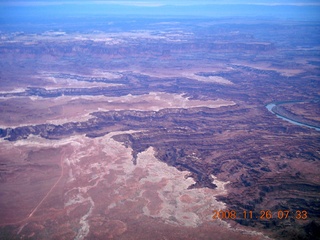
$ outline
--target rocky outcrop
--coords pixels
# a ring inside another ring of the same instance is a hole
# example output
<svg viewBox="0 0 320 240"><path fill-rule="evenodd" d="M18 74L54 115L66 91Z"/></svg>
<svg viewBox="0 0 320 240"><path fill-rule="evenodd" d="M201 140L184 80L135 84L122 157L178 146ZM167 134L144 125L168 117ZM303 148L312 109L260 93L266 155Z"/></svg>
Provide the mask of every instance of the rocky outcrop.
<svg viewBox="0 0 320 240"><path fill-rule="evenodd" d="M158 92L181 95L192 100L215 100L219 98L235 102L235 105L216 108L205 107L165 109L157 111L114 110L106 112L100 111L92 113L89 120L69 122L61 124L39 124L0 129L0 138L10 141L18 141L35 135L48 139L60 139L74 135L82 134L89 138L96 138L112 132L133 130L132 133L114 135L113 139L132 149L132 163L138 165L138 155L150 147L154 148L157 159L182 171L188 171L195 182L190 188L205 188L216 189L217 185L213 180L212 175L221 181L228 182L226 194L218 198L236 212L253 211L258 218L261 210L270 210L274 212L284 209L308 211L308 219L301 221L292 216L286 220L274 218L267 220L236 218L236 223L261 229L277 239L281 238L316 239L319 235L319 177L319 132L283 121L266 110L265 104L276 101L309 100L317 98L319 94L318 69L302 64L317 57L315 48L302 48L311 32L306 30L313 24L295 25L294 31L275 24L266 25L262 31L254 25L241 25L240 30L224 23L211 23L206 27L193 27L194 21L181 26L186 34L178 36L178 41L172 41L155 27L157 34L150 37L117 34L108 45L105 36L100 42L89 39L91 34L83 33L82 38L61 41L57 38L42 38L35 34L34 42L27 42L28 35L3 41L0 45L1 81L12 88L21 81L27 90L0 93L1 98L22 97L33 97L52 99L62 96L98 96L121 97L131 94L135 96ZM82 83L104 83L121 84L105 87L54 87L41 77ZM97 69L103 71L119 72L116 78L91 74ZM221 77L227 79L231 84L210 81L210 77ZM299 32L296 28L308 36L292 38ZM310 119L318 118L309 106ZM294 112L290 116L302 118L300 113ZM301 67L301 73L289 71ZM0 170L0 182L6 181ZM256 40L250 33L259 33ZM198 81L197 76L201 77L209 81ZM103 187L112 187L107 180ZM144 70L155 75L141 74ZM289 35L281 31L292 31ZM290 73L285 75L279 69ZM111 42L116 39L125 41ZM277 109L285 114L284 109ZM167 32L175 31L170 28Z"/></svg>

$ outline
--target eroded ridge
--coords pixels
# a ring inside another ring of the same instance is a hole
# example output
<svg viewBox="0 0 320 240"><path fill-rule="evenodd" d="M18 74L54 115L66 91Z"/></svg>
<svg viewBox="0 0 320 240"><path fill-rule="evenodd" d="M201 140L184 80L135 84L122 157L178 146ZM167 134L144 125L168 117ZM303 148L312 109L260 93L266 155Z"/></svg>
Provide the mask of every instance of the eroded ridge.
<svg viewBox="0 0 320 240"><path fill-rule="evenodd" d="M1 189L0 206L1 217L0 238L75 239L207 239L257 239L265 237L249 231L256 230L278 239L315 239L319 234L320 143L319 132L278 118L264 107L271 102L286 102L304 100L303 104L287 105L277 109L285 116L309 124L319 122L318 101L312 101L319 98L319 38L318 23L312 22L259 20L252 25L252 19L180 19L107 19L94 17L89 21L68 21L52 25L32 23L3 27L0 33L0 113L0 184ZM251 211L255 214L270 209L275 215L282 208L293 212L306 209L308 218L302 221L292 216L287 219L274 218L264 221L241 217L241 213ZM218 206L238 212L239 218L232 220L212 221L209 211ZM238 229L232 232L228 224ZM244 228L240 235L239 224Z"/></svg>
<svg viewBox="0 0 320 240"><path fill-rule="evenodd" d="M195 183L188 171L181 171L158 160L152 147L138 154L136 166L132 161L132 149L113 139L114 136L121 134L135 134L134 130L124 132L114 132L94 139L79 135L62 140L47 140L36 137L32 137L15 143L7 142L7 147L25 149L25 153L42 149L57 149L62 148L61 156L62 162L59 176L46 190L41 192L42 197L27 205L30 212L27 217L10 224L18 226L17 230L21 237L41 236L49 226L57 231L51 237L58 237L67 236L74 239L106 238L121 237L130 239L129 235L136 234L132 227L138 221L151 218L154 224L159 224L165 229L174 226L178 229L182 227L200 228L212 224L213 229L219 226L225 232L232 234L236 230L228 230L229 224L220 220L212 222L212 209L225 209L227 205L216 200L216 196L228 194L225 188L226 182L219 182L218 187L214 189L203 188L189 189L190 185ZM255 232L244 232L239 230L239 234L249 237L257 236L262 239L262 235ZM48 203L52 205L52 201L58 201L51 208L47 208ZM50 220L53 216L57 221L53 226ZM19 192L26 198L28 193ZM216 177L212 176L212 180Z"/></svg>
<svg viewBox="0 0 320 240"><path fill-rule="evenodd" d="M67 183L69 191L65 193L67 200L65 204L69 213L75 208L80 205L89 205L86 214L81 217L80 221L81 229L75 239L81 239L89 233L89 221L99 212L96 210L104 206L99 206L95 207L95 198L98 196L90 196L95 188L105 189L107 183L112 185L101 196L104 200L106 205L104 211L107 216L109 212L113 212L120 208L126 208L127 205L139 205L132 209L126 209L127 214L131 214L131 212L139 212L138 216L144 215L162 219L165 222L182 226L190 226L195 227L200 225L207 221L210 221L212 208L219 209L224 209L226 205L215 200L214 195L219 194L223 194L225 190L223 188L215 190L205 189L195 189L189 190L188 186L195 182L191 179L184 176L189 172L181 172L176 169L158 161L154 156L154 150L150 148L144 152L138 155L138 165L132 165L132 149L125 147L111 138L118 133L112 133L94 140L88 139L80 145L91 146L88 150L81 151L81 146L77 153L67 160L67 164L70 168ZM90 184L86 186L77 186L80 179L87 179ZM94 156L100 148L104 157L98 161L99 156ZM93 162L87 158L97 159ZM109 198L103 198L106 194ZM141 202L144 206L141 208Z"/></svg>

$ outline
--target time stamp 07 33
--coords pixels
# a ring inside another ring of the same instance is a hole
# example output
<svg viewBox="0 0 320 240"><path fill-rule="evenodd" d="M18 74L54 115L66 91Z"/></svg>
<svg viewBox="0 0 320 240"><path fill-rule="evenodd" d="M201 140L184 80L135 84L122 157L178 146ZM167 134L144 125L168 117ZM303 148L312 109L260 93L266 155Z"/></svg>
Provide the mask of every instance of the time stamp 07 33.
<svg viewBox="0 0 320 240"><path fill-rule="evenodd" d="M250 219L265 220L269 220L276 219L283 220L293 218L297 220L307 220L308 218L308 212L305 210L297 210L293 211L287 210L280 210L276 211L266 210L262 210L259 212L247 211L245 210L241 212L233 210L213 210L212 213L212 219L215 220L220 219L224 220L231 219L229 220L240 219Z"/></svg>

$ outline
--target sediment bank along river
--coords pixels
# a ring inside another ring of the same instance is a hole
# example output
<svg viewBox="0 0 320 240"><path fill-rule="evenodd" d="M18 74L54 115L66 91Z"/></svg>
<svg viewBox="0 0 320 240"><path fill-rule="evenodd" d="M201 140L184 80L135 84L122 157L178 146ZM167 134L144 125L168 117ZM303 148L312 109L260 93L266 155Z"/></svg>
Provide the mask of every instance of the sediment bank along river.
<svg viewBox="0 0 320 240"><path fill-rule="evenodd" d="M294 101L290 102L278 102L280 103L275 102L267 104L266 107L270 112L274 114L278 117L293 124L310 128L314 129L318 131L320 131L320 128L315 126L314 126L289 118L278 113L273 110L276 106L284 105L285 104L289 104L302 103L305 101Z"/></svg>

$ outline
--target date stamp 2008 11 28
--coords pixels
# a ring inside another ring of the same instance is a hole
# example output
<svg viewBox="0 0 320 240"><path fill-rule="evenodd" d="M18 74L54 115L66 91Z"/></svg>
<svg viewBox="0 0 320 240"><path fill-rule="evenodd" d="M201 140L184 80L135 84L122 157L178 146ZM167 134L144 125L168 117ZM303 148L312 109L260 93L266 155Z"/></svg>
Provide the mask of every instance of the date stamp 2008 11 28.
<svg viewBox="0 0 320 240"><path fill-rule="evenodd" d="M212 211L213 215L212 218L213 220L220 219L229 219L233 220L238 219L250 219L265 220L278 219L280 220L292 218L292 217L298 220L304 220L308 219L308 212L305 210L297 210L293 211L287 210L280 210L272 212L271 210L262 210L258 213L256 213L252 211L247 211L245 210L240 213L234 210L214 210Z"/></svg>

